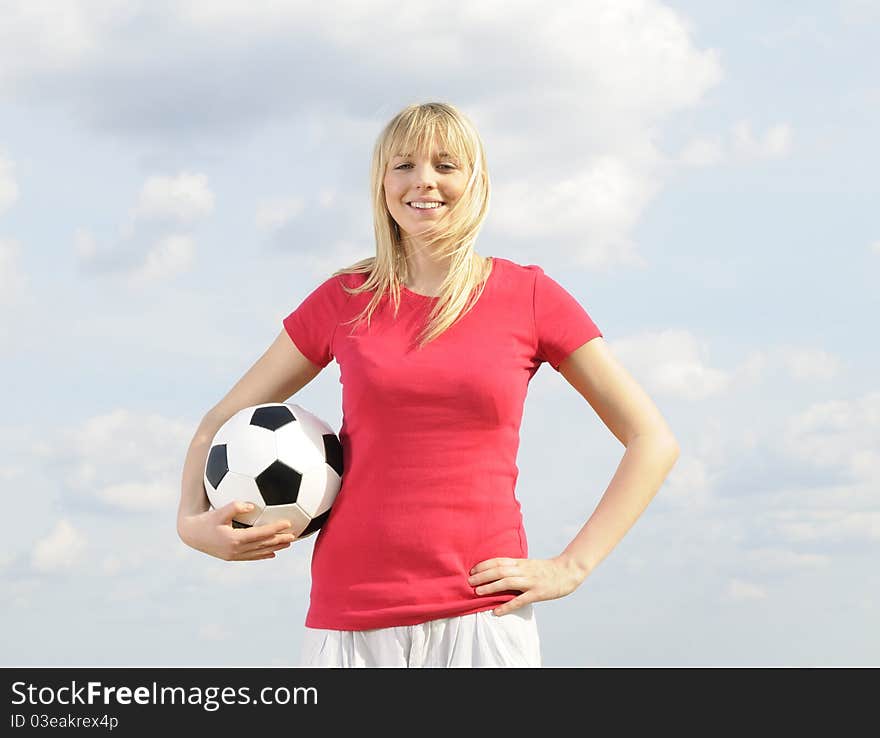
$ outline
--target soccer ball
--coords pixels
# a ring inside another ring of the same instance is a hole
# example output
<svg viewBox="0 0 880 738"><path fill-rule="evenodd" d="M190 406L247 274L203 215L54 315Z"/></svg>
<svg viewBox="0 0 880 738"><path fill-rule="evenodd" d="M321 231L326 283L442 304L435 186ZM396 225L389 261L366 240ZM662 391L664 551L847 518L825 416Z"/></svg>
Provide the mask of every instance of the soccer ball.
<svg viewBox="0 0 880 738"><path fill-rule="evenodd" d="M235 500L252 502L255 507L250 512L236 514L231 524L236 528L245 528L287 519L297 540L310 536L322 527L341 486L343 470L342 447L338 437L327 423L298 405L286 403L267 403L242 409L230 418L215 434L207 457L204 474L205 491L213 508L219 508Z"/></svg>

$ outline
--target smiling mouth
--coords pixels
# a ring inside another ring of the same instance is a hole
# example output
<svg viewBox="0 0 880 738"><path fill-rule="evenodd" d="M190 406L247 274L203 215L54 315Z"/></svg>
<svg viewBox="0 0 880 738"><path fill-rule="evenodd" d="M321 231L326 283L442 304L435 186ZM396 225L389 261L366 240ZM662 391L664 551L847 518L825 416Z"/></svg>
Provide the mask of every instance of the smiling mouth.
<svg viewBox="0 0 880 738"><path fill-rule="evenodd" d="M445 203L440 202L436 205L432 207L420 207L416 206L411 203L407 203L407 206L412 209L421 211L426 210L430 211L433 210L437 210L445 206Z"/></svg>

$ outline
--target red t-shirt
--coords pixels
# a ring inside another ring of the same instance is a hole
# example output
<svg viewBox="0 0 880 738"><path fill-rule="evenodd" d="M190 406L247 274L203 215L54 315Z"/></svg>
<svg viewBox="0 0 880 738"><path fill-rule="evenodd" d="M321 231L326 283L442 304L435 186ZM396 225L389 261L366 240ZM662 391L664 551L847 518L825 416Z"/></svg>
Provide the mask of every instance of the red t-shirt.
<svg viewBox="0 0 880 738"><path fill-rule="evenodd" d="M493 267L480 299L465 317L419 351L415 343L435 299L401 288L400 312L395 323L388 295L377 307L368 330L366 323L344 325L366 306L372 293L347 295L338 282L344 279L349 286L363 284L367 275L338 275L320 283L282 323L301 353L321 368L335 358L341 370L343 421L339 436L343 448L344 480L327 520L315 539L311 567L311 597L305 625L314 628L357 630L408 625L492 609L520 594L513 590L478 596L467 580L472 566L492 557L528 558L527 540L515 491L520 425L528 383L544 360L556 369L568 354L593 338L603 335L577 300L537 265L525 266L493 256Z"/></svg>

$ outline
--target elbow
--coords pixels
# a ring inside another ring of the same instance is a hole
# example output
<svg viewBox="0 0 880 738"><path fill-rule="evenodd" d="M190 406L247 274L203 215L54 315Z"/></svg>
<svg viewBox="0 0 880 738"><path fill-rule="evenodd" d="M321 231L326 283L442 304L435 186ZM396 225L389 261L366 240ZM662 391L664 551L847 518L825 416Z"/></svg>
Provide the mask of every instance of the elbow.
<svg viewBox="0 0 880 738"><path fill-rule="evenodd" d="M663 447L667 449L673 464L676 462L680 454L680 447L674 436L669 435L664 437L662 441Z"/></svg>
<svg viewBox="0 0 880 738"><path fill-rule="evenodd" d="M680 454L680 446L676 438L669 431L656 431L652 432L638 433L630 439L631 441L637 438L647 438L651 444L657 448L662 450L669 455L673 463L677 460Z"/></svg>
<svg viewBox="0 0 880 738"><path fill-rule="evenodd" d="M665 474L669 474L677 462L680 454L680 447L676 439L672 436L667 434L653 438L656 457L665 469Z"/></svg>

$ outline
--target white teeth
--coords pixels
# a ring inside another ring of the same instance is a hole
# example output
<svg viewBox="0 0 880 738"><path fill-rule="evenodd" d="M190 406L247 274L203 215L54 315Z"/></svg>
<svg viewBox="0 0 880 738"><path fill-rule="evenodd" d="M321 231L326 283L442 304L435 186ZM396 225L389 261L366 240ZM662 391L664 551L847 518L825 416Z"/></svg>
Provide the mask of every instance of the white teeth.
<svg viewBox="0 0 880 738"><path fill-rule="evenodd" d="M411 202L410 206L422 209L431 209L435 208L440 207L442 203L436 202Z"/></svg>

